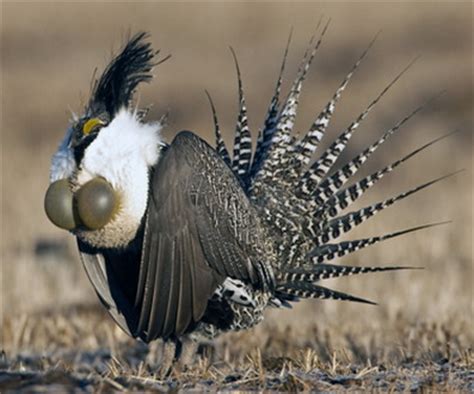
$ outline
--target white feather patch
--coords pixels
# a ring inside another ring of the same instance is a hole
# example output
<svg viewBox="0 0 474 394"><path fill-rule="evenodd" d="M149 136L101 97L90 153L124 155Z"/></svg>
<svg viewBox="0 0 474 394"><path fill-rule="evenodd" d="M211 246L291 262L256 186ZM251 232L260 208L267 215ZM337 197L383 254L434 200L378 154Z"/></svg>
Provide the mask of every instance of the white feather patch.
<svg viewBox="0 0 474 394"><path fill-rule="evenodd" d="M76 189L95 177L102 177L109 182L120 197L120 210L114 219L102 229L80 234L85 240L97 246L109 247L114 246L123 246L134 237L146 209L149 189L149 168L158 162L161 142L159 131L161 127L160 123L152 123L146 124L139 121L136 113L123 109L117 113L116 117L106 126L100 130L96 138L85 151L76 179Z"/></svg>
<svg viewBox="0 0 474 394"><path fill-rule="evenodd" d="M251 294L250 293L248 288L242 281L228 277L227 277L223 283L217 287L217 288L212 296L218 299L225 298L231 301L244 306L256 307L256 305Z"/></svg>

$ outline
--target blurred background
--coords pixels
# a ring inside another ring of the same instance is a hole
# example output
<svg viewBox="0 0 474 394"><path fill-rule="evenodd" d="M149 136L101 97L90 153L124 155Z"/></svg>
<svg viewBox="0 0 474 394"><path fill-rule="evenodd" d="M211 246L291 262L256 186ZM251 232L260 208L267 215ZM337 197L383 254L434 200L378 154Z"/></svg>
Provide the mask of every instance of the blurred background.
<svg viewBox="0 0 474 394"><path fill-rule="evenodd" d="M169 110L169 125L163 135L169 142L180 129L191 129L212 143L213 124L204 90L208 88L214 99L227 142L231 142L237 114L237 82L229 45L235 49L239 59L254 137L261 125L273 90L290 27L294 29L284 86L288 88L320 16L333 19L304 86L296 130L305 132L374 35L381 29L381 35L344 94L323 147L348 125L393 77L415 57L421 57L360 126L341 162L351 158L414 108L442 90L447 91L380 148L360 173L359 177L393 161L430 140L458 128L463 133L437 144L382 180L356 206L364 206L460 168L468 170L395 205L350 234L347 239L373 235L427 223L450 220L451 224L391 240L341 259L345 264L424 266L425 270L372 275L337 281L328 285L381 303L378 307L331 301L312 301L298 304L293 311L269 311L265 325L255 331L268 336L269 328L297 333L295 341L310 340L318 330L336 328L343 331L339 338L342 342L346 331L367 333L367 341L379 337L381 346L397 345L394 327L438 324L453 332L461 346L472 346L473 301L472 294L472 3L464 3L307 3L204 3L68 3L2 3L2 186L2 274L1 291L4 347L22 346L15 332L18 322L57 311L67 314L79 308L96 308L98 301L81 267L72 236L52 225L43 212L43 198L48 182L50 160L68 124L71 110L80 114L88 98L94 68L100 72L132 32L149 30L154 46L173 57L156 68L153 83L141 87L138 97L141 106L153 105L148 119L156 119Z"/></svg>

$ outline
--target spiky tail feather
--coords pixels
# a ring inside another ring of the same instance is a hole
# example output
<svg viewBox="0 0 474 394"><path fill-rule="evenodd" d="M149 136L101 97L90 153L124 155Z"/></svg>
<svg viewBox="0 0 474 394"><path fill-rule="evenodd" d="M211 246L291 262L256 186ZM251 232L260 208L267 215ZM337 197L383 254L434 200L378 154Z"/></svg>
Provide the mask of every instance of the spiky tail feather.
<svg viewBox="0 0 474 394"><path fill-rule="evenodd" d="M320 182L311 193L311 197L318 205L322 205L344 185L350 178L356 174L359 169L379 147L403 125L420 111L422 110L424 106L420 106L413 111L394 126L384 133L377 141L372 144L329 177Z"/></svg>
<svg viewBox="0 0 474 394"><path fill-rule="evenodd" d="M342 188L359 169L372 153L406 122L423 108L426 104L416 109L383 134L380 138L340 169L327 176L362 121L388 91L414 63L416 59L406 66L379 94L313 164L309 165L333 115L337 102L352 76L372 46L376 37L369 44L305 135L298 139L291 135L295 121L299 97L306 74L327 29L326 24L316 44L311 40L286 100L280 105L281 85L291 37L291 32L286 46L275 90L265 120L264 126L259 133L253 160L249 161L250 135L248 131L246 110L239 67L235 58L238 79L240 108L234 143L234 158L231 162L222 140L213 107L217 149L222 158L231 165L236 175L240 179L253 203L260 211L263 219L278 240L279 265L276 269L277 285L275 296L285 305L300 298L327 298L372 303L366 300L316 285L315 281L332 277L406 269L412 267L351 267L330 264L326 262L382 241L412 232L443 224L439 223L415 227L385 235L337 243L329 243L384 209L405 198L454 174L438 178L391 198L339 217L336 216L385 175L413 156L448 136L442 136L426 144L391 164L346 188ZM249 140L242 144L244 137ZM246 154L243 158L243 148Z"/></svg>
<svg viewBox="0 0 474 394"><path fill-rule="evenodd" d="M303 281L316 282L320 280L337 278L347 276L369 273L391 271L409 269L421 269L421 267L393 266L385 267L365 267L325 264L318 264L314 265L308 265L300 267L290 268L278 276L277 279L279 283L284 284L290 282L299 282Z"/></svg>
<svg viewBox="0 0 474 394"><path fill-rule="evenodd" d="M263 156L260 170L256 172L252 181L251 189L255 189L256 194L261 189L265 187L265 184L274 179L274 172L283 165L282 159L287 146L294 142L294 138L290 135L295 122L298 104L301 91L306 75L320 45L329 25L329 20L322 31L318 40L313 47L314 36L311 38L309 47L313 50L308 49L305 53L297 74L297 76L293 83L289 93L280 110L276 122L270 143Z"/></svg>
<svg viewBox="0 0 474 394"><path fill-rule="evenodd" d="M284 164L284 159L285 153L291 145L290 141L293 141L290 135L296 119L298 105L303 83L306 78L309 69L321 44L323 38L329 25L329 20L322 31L318 40L309 54L309 49L305 54L296 79L293 84L281 111L278 122L276 126L276 131L269 150L269 157L263 168L262 174L265 174L266 165L276 168L280 168Z"/></svg>
<svg viewBox="0 0 474 394"><path fill-rule="evenodd" d="M238 81L239 103L239 113L235 132L234 145L234 151L232 163L232 169L242 181L245 188L247 188L249 179L248 178L250 169L249 165L250 165L252 150L252 142L250 132L248 125L247 111L244 93L243 90L241 74L237 58L234 49L230 48L234 59Z"/></svg>
<svg viewBox="0 0 474 394"><path fill-rule="evenodd" d="M413 65L416 60L416 58L406 66L378 95L366 108L363 112L361 112L357 119L350 124L339 136L323 154L308 170L299 181L297 187L297 192L309 196L312 194L312 190L319 185L319 184L331 169L346 147L349 141L362 122L390 89L408 70Z"/></svg>
<svg viewBox="0 0 474 394"><path fill-rule="evenodd" d="M271 144L273 136L279 117L279 101L280 97L282 80L292 35L292 30L291 30L287 41L281 66L274 94L271 100L264 123L263 129L260 129L258 134L257 143L254 156L251 166L250 175L252 179L259 172L264 161L264 158L268 149Z"/></svg>
<svg viewBox="0 0 474 394"><path fill-rule="evenodd" d="M374 185L387 174L391 172L396 168L403 163L436 143L457 133L459 131L455 131L437 138L416 149L405 156L380 170L377 171L346 188L334 194L321 206L317 209L314 215L316 218L325 220L329 217L334 217L343 210L353 203L360 197L370 188Z"/></svg>
<svg viewBox="0 0 474 394"><path fill-rule="evenodd" d="M440 177L409 190L398 195L377 203L347 214L343 216L332 219L325 225L319 235L313 240L316 245L321 245L326 243L333 239L338 238L341 234L346 233L388 207L424 189L459 173L461 171L456 171L456 172Z"/></svg>
<svg viewBox="0 0 474 394"><path fill-rule="evenodd" d="M383 241L413 232L450 223L451 222L440 222L438 223L428 224L414 227L403 230L390 233L384 235L348 241L344 241L336 244L325 243L322 245L315 248L306 255L315 263L322 263L326 261L334 259L336 257L342 257L346 255Z"/></svg>
<svg viewBox="0 0 474 394"><path fill-rule="evenodd" d="M361 274L392 271L414 269L421 269L421 267L391 266L392 267L365 267L347 266L327 264L318 264L316 265L309 265L302 267L288 269L277 277L278 282L277 291L281 294L283 299L287 299L287 295L300 298L315 298L330 299L354 301L373 304L373 302L369 301L344 293L333 290L314 284L321 280Z"/></svg>
<svg viewBox="0 0 474 394"><path fill-rule="evenodd" d="M284 153L284 161L289 164L280 171L284 171L285 175L280 177L279 181L288 185L297 182L309 164L326 131L336 107L338 101L353 75L359 67L362 62L375 42L378 36L378 33L372 40L340 84L330 101L326 105L314 121L306 135L299 139L292 145L288 145Z"/></svg>
<svg viewBox="0 0 474 394"><path fill-rule="evenodd" d="M276 293L277 297L283 300L294 301L300 298L329 299L336 300L351 301L375 305L377 303L345 293L334 290L308 282L290 282L277 288Z"/></svg>
<svg viewBox="0 0 474 394"><path fill-rule="evenodd" d="M226 163L226 164L231 165L230 157L221 134L220 128L214 103L209 92L206 90L206 94L208 98L211 107L214 123L215 131L216 151Z"/></svg>

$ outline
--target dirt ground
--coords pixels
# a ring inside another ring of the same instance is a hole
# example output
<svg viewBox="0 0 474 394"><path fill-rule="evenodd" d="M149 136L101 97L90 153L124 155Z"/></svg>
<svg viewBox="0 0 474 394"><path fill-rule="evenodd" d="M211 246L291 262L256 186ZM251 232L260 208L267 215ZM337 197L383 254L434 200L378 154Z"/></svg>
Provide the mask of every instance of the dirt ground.
<svg viewBox="0 0 474 394"><path fill-rule="evenodd" d="M472 244L472 3L463 3L293 3L88 3L2 2L1 161L1 314L0 392L60 391L85 392L119 390L229 390L406 391L474 392L474 330ZM232 139L238 102L235 72L228 45L236 50L242 71L251 127L255 137L271 97L288 33L293 26L293 37L284 87L288 88L320 16L333 19L305 84L296 129L304 133L373 36L381 29L380 36L343 96L322 149L330 143L368 104L387 83L416 56L421 57L367 118L340 162L351 158L421 103L442 91L446 91L372 156L357 179L393 161L430 140L455 129L463 131L414 158L384 179L355 205L361 207L463 167L465 171L390 208L348 235L347 240L449 219L451 224L382 243L339 260L341 264L422 266L426 269L335 280L324 285L377 301L377 307L334 301L305 301L288 311L269 310L263 324L247 332L225 334L213 344L202 344L194 365L186 372L175 368L167 378L159 377L146 345L129 340L102 310L81 266L71 236L50 224L43 211L43 196L47 187L50 159L66 129L71 110L80 113L87 99L94 68L102 70L130 32L149 31L154 46L173 57L155 70L156 78L140 90L139 101L143 106L154 104L148 118L157 119L168 110L170 124L163 135L169 142L178 130L190 129L212 142L212 120L204 89L209 90L215 101L227 143Z"/></svg>

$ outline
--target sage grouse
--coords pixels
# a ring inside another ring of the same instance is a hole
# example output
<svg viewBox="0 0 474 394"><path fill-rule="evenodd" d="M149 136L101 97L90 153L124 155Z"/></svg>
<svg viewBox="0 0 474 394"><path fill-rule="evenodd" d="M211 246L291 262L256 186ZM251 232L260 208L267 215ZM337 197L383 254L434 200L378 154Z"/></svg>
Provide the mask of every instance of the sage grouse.
<svg viewBox="0 0 474 394"><path fill-rule="evenodd" d="M280 99L283 72L289 44L288 40L276 88L253 152L239 67L236 61L240 104L232 156L224 144L213 103L209 96L215 127L215 149L191 131L181 131L169 145L159 136L164 122L145 122L146 111L137 109L131 100L139 83L151 81L151 68L161 63L144 32L131 37L93 86L90 99L82 116L74 116L52 161L49 187L45 199L45 210L51 222L75 235L84 267L101 301L117 324L129 335L147 342L160 338L170 344L213 337L225 331L247 329L259 323L267 307L283 308L305 298L372 302L324 287L319 282L324 279L364 273L394 270L409 267L365 267L336 265L331 261L384 240L436 225L430 224L369 238L337 242L338 238L384 209L444 178L438 178L391 198L352 212L342 213L378 180L415 155L444 137L433 140L397 161L349 186L345 185L375 150L422 108L416 109L342 167L334 169L334 164L368 113L405 71L396 76L367 107L318 158L314 157L334 112L336 103L372 44L362 54L305 135L298 138L292 132L302 85L326 29L319 36L311 41L287 97Z"/></svg>

